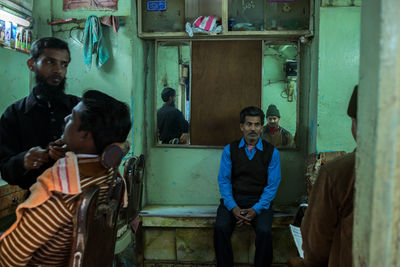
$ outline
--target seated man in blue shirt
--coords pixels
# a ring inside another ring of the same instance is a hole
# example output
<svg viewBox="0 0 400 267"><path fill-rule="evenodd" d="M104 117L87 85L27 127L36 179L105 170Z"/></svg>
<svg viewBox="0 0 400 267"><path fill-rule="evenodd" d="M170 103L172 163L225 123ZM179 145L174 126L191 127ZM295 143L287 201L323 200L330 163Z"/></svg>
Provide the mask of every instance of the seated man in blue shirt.
<svg viewBox="0 0 400 267"><path fill-rule="evenodd" d="M235 225L251 224L255 230L256 236L255 244L256 248L254 266L270 266L272 262L272 239L271 228L273 217L271 202L274 198L281 180L280 159L278 150L269 143L260 138L264 122L264 114L262 110L256 107L247 107L240 112L240 127L244 137L226 146L223 151L218 178L219 188L222 199L218 208L214 236L214 244L217 261L217 266L233 266L233 253L230 238Z"/></svg>

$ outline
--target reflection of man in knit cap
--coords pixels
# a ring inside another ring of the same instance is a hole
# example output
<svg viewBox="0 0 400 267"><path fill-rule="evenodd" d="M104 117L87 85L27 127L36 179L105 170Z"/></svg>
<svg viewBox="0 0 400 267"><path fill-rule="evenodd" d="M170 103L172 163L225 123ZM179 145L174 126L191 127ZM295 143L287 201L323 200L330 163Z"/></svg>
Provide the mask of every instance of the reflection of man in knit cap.
<svg viewBox="0 0 400 267"><path fill-rule="evenodd" d="M175 108L175 102L176 94L174 89L168 87L163 89L161 96L162 100L166 103L157 111L157 124L159 137L160 141L164 144L183 144L187 143L188 133L188 122L184 118L182 112Z"/></svg>
<svg viewBox="0 0 400 267"><path fill-rule="evenodd" d="M306 266L352 266L353 258L352 251L353 229L354 205L355 163L355 149L352 153L346 154L334 160L330 161L321 167L319 171L318 177L313 187L306 212L301 225L301 230L303 241L304 259L298 258L294 258L289 261L289 266L301 267ZM351 131L356 141L357 123L357 86L356 86L349 102L347 113L352 120Z"/></svg>
<svg viewBox="0 0 400 267"><path fill-rule="evenodd" d="M283 128L279 126L280 115L279 111L275 105L272 104L268 106L266 114L267 121L267 125L263 128L262 138L272 144L276 147L293 147L294 145L293 138L292 134Z"/></svg>

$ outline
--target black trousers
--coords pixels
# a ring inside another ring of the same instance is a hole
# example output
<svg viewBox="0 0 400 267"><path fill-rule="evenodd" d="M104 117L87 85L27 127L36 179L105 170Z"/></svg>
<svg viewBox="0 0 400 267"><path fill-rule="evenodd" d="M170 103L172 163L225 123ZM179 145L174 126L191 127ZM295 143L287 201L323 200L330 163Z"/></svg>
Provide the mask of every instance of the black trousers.
<svg viewBox="0 0 400 267"><path fill-rule="evenodd" d="M231 235L236 224L236 220L232 212L228 211L224 205L222 198L218 208L214 233L214 245L217 262L217 267L233 267L233 254L231 242ZM273 212L270 206L269 209L256 216L251 223L256 235L255 244L256 250L255 249L254 267L260 267L271 266L273 255L272 238L271 229L273 217ZM245 196L235 196L235 200L240 208L250 208L259 200L256 198Z"/></svg>

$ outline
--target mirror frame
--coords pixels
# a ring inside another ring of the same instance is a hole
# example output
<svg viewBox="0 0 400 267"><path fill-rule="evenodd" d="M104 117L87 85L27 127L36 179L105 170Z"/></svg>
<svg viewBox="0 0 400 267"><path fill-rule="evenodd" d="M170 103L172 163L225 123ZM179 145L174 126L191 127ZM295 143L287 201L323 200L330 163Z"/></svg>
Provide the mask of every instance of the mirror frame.
<svg viewBox="0 0 400 267"><path fill-rule="evenodd" d="M154 141L152 142L154 147L165 148L191 148L214 149L220 149L225 146L200 145L182 144L160 144L158 141L157 112L157 102L158 96L157 92L158 62L158 53L159 43L164 42L176 43L183 42L189 42L190 51L192 51L192 41L197 41L192 39L181 38L179 39L156 39L155 41L154 75L153 94L153 112L154 128L153 135ZM297 135L299 139L299 134L298 134L300 122L300 92L301 68L301 48L300 39L273 39L263 38L258 40L263 41L262 50L262 54L264 54L265 45L270 44L278 45L280 44L285 45L292 44L296 46L297 48L298 57L296 87L296 94L297 96L295 100L296 104L296 131L293 138ZM276 147L280 151L299 151L300 147L299 140L295 141L295 147ZM189 103L191 103L192 75L192 71L191 66L192 60L190 57L189 76ZM261 95L263 95L264 72L264 60L262 60L261 81ZM189 141L190 139L190 120L189 122ZM217 40L228 40L226 39L214 39Z"/></svg>

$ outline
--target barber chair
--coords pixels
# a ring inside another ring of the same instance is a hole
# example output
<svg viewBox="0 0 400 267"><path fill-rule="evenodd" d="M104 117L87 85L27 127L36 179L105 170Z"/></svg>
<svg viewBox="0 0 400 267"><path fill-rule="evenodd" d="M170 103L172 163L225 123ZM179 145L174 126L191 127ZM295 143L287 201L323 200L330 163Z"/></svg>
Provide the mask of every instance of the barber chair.
<svg viewBox="0 0 400 267"><path fill-rule="evenodd" d="M108 168L114 168L114 174L113 181L109 189L106 203L98 203L99 186L95 185L91 186L84 191L80 196L73 222L74 224L74 229L71 255L69 265L71 267L96 267L101 266L107 267L113 265L114 253L116 238L116 229L118 215L122 200L124 189L124 182L118 175L117 169L125 152L117 145L110 145L105 151L102 156L102 164Z"/></svg>
<svg viewBox="0 0 400 267"><path fill-rule="evenodd" d="M142 200L143 182L145 163L144 155L140 155L139 157L134 157L128 158L124 165L125 165L124 172L124 179L125 177L127 187L129 204L127 210L127 215L128 223L135 219L138 215L142 208Z"/></svg>
<svg viewBox="0 0 400 267"><path fill-rule="evenodd" d="M135 234L137 240L137 233L136 231L139 226L139 220L138 215L142 208L142 194L143 188L144 166L144 155L139 156L133 156L126 159L124 163L124 176L128 201L128 206L125 208L121 208L118 216L117 225L117 236L115 248L115 259L117 264L124 262L131 262L135 261L134 255L136 254L135 241L132 242L133 238L133 234Z"/></svg>
<svg viewBox="0 0 400 267"><path fill-rule="evenodd" d="M138 216L142 208L142 201L143 181L145 164L145 160L143 155L141 155L137 157L136 156L130 157L124 162L124 176L127 188L128 204L127 208L122 208L120 212L117 224L118 232L118 237L122 236L130 227L134 234L137 226L135 220Z"/></svg>

